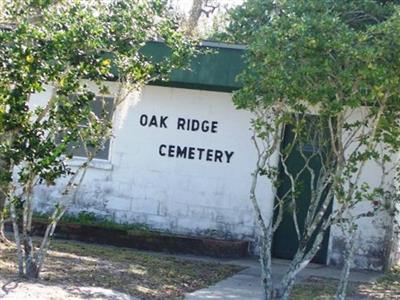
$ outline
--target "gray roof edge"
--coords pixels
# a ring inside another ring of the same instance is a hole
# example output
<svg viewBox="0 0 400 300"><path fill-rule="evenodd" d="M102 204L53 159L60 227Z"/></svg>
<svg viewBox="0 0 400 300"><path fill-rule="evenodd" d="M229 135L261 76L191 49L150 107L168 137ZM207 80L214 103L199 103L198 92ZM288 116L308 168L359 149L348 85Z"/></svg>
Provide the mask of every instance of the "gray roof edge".
<svg viewBox="0 0 400 300"><path fill-rule="evenodd" d="M231 49L238 50L245 50L247 49L247 45L241 44L235 44L220 42L204 40L205 41L201 41L200 46L206 47L217 48Z"/></svg>
<svg viewBox="0 0 400 300"><path fill-rule="evenodd" d="M200 46L204 47L217 48L225 49L242 50L246 50L248 46L243 44L239 44L227 43L216 41L208 40L204 40L200 42ZM163 43L165 42L161 39L156 39L149 42L158 43Z"/></svg>

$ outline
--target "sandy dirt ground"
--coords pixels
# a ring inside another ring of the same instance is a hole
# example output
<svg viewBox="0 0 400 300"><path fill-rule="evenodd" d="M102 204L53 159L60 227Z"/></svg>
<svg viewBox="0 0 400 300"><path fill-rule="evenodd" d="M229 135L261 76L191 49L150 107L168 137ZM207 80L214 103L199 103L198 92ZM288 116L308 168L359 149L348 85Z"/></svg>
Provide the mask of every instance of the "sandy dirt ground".
<svg viewBox="0 0 400 300"><path fill-rule="evenodd" d="M7 280L0 276L0 300L11 300L57 300L61 299L76 300L90 299L93 300L139 300L138 298L109 289L98 287L65 286L59 285L47 285L45 281L33 282L21 282L17 280Z"/></svg>

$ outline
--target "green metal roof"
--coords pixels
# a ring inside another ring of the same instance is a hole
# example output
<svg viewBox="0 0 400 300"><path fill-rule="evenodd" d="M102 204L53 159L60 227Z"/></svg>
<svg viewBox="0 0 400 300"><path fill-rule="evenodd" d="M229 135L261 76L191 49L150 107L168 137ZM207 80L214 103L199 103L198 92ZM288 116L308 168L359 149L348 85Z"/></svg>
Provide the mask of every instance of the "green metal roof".
<svg viewBox="0 0 400 300"><path fill-rule="evenodd" d="M200 47L206 47L212 50L208 53L202 54L192 59L191 65L189 70L173 70L168 81L156 81L150 84L154 85L205 90L229 92L239 89L242 86L236 81L236 77L244 68L244 61L242 56L245 50L245 46L210 42L203 42ZM164 43L158 42L151 42L146 45L143 50L143 54L151 57L155 59L168 55L168 48Z"/></svg>

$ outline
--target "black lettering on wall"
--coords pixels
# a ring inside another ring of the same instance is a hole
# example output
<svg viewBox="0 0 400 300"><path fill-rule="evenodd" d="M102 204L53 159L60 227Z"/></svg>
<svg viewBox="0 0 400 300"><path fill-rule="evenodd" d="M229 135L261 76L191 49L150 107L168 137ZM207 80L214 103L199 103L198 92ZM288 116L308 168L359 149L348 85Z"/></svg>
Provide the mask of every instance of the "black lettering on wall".
<svg viewBox="0 0 400 300"><path fill-rule="evenodd" d="M167 128L166 120L168 119L168 116L161 116L160 121L160 128Z"/></svg>
<svg viewBox="0 0 400 300"><path fill-rule="evenodd" d="M199 160L203 159L202 158L202 155L205 150L204 148L197 148L197 149L199 153Z"/></svg>
<svg viewBox="0 0 400 300"><path fill-rule="evenodd" d="M202 128L201 128L203 132L208 132L210 127L209 126L209 122L207 121L203 121L202 124Z"/></svg>
<svg viewBox="0 0 400 300"><path fill-rule="evenodd" d="M230 161L234 153L233 151L230 152L226 151L225 152L227 159L227 163L230 163Z"/></svg>
<svg viewBox="0 0 400 300"><path fill-rule="evenodd" d="M175 153L175 146L171 145L169 145L168 148L168 156L170 157L174 157Z"/></svg>
<svg viewBox="0 0 400 300"><path fill-rule="evenodd" d="M187 157L187 147L183 147L177 146L176 157L180 157L185 158Z"/></svg>
<svg viewBox="0 0 400 300"><path fill-rule="evenodd" d="M211 122L207 120L200 121L196 119L192 119L178 118L177 121L177 130L183 130L196 132L194 131L200 131L206 133L210 132L211 133L217 133L218 122L217 121L213 121Z"/></svg>
<svg viewBox="0 0 400 300"><path fill-rule="evenodd" d="M141 126L145 126L147 125L148 117L146 114L142 114L140 117L140 124Z"/></svg>
<svg viewBox="0 0 400 300"><path fill-rule="evenodd" d="M213 159L213 150L211 149L207 149L206 154L206 160L208 161L212 161Z"/></svg>
<svg viewBox="0 0 400 300"><path fill-rule="evenodd" d="M234 152L230 151L214 149L200 148L189 146L185 146L162 144L158 148L159 155L163 157L180 158L194 160L200 160L212 162L227 163L227 164L231 163ZM218 129L218 121L201 120L185 118L177 118L177 130L191 131L193 132L200 131L204 133L217 133ZM139 120L140 125L145 127L168 128L168 116L162 116L141 114Z"/></svg>
<svg viewBox="0 0 400 300"><path fill-rule="evenodd" d="M194 119L195 120L192 120L191 132L192 131L198 131L200 127L200 123L199 121Z"/></svg>
<svg viewBox="0 0 400 300"><path fill-rule="evenodd" d="M158 127L157 123L157 119L155 115L153 115L150 120L149 125L149 127L155 126L153 127Z"/></svg>
<svg viewBox="0 0 400 300"><path fill-rule="evenodd" d="M154 115L151 116L149 121L149 117L145 114L142 114L140 117L139 121L141 126L146 127L144 126L152 127L167 128L167 122L168 116L160 116L158 121L158 116Z"/></svg>
<svg viewBox="0 0 400 300"><path fill-rule="evenodd" d="M214 161L216 162L218 161L222 163L223 153L223 152L219 150L215 150L215 152Z"/></svg>
<svg viewBox="0 0 400 300"><path fill-rule="evenodd" d="M184 126L185 124L185 119L183 118L178 118L177 125L177 130L185 130Z"/></svg>
<svg viewBox="0 0 400 300"><path fill-rule="evenodd" d="M195 157L195 148L193 147L189 147L189 153L188 158L190 159L194 159Z"/></svg>
<svg viewBox="0 0 400 300"><path fill-rule="evenodd" d="M159 153L161 156L165 156L166 155L164 151L163 153L163 149L166 150L164 149L168 147L164 144L163 144L161 145L160 145L159 149Z"/></svg>
<svg viewBox="0 0 400 300"><path fill-rule="evenodd" d="M213 133L217 133L217 129L218 123L217 121L212 121L211 126L211 132Z"/></svg>
<svg viewBox="0 0 400 300"><path fill-rule="evenodd" d="M193 160L204 160L212 162L230 163L234 154L234 151L225 151L214 149L209 149L193 147L189 146L171 145L161 144L159 147L159 152L160 156L167 156L173 158L181 158Z"/></svg>

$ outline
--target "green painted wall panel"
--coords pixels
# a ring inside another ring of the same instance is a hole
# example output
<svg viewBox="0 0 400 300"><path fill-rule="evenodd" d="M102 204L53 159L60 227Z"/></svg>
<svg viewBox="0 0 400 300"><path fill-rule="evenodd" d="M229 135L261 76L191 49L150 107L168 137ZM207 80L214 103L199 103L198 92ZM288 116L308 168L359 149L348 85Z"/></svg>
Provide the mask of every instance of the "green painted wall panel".
<svg viewBox="0 0 400 300"><path fill-rule="evenodd" d="M190 70L176 70L171 73L169 81L157 81L151 84L157 85L196 89L200 89L229 92L240 88L240 84L236 80L236 76L244 69L244 61L243 59L244 49L238 48L211 46L209 52L198 56L192 59ZM168 48L164 43L151 42L146 45L141 53L157 61L169 54Z"/></svg>

